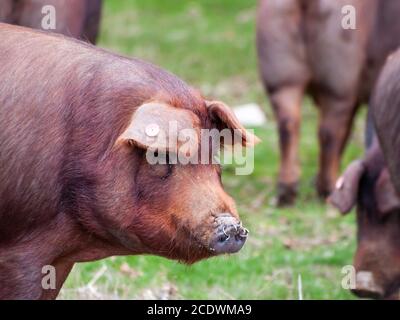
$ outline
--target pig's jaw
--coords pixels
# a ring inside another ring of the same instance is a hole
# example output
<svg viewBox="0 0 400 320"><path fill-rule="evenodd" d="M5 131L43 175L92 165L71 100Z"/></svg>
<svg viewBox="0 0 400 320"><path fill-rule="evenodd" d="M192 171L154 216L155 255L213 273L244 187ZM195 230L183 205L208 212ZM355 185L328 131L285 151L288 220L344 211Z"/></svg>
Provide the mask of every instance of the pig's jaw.
<svg viewBox="0 0 400 320"><path fill-rule="evenodd" d="M228 213L221 213L223 214L213 215L212 223L205 224L203 228L195 228L195 231L188 227L182 227L176 230L162 241L160 240L157 244L154 240L147 241L134 231L126 233L118 230L108 230L129 253L124 254L152 254L165 257L169 259L177 260L183 263L190 265L201 260L224 254L232 254L238 252L242 248L248 237L248 230L242 226L240 221Z"/></svg>
<svg viewBox="0 0 400 320"><path fill-rule="evenodd" d="M390 284L385 287L385 291L383 297L382 296L383 299L394 300L400 300L400 275L397 275L395 278L390 281Z"/></svg>
<svg viewBox="0 0 400 320"><path fill-rule="evenodd" d="M378 247L372 247L371 251L366 251L362 249L358 248L355 258L354 264L357 271L356 276L356 288L352 290L355 295L362 298L381 299L400 300L400 273L399 269L400 263L399 259L390 259L390 257L398 257L399 253L396 251L387 251L383 250ZM370 252L380 252L380 256L375 256Z"/></svg>
<svg viewBox="0 0 400 320"><path fill-rule="evenodd" d="M186 264L192 264L200 260L223 254L229 254L238 252L243 246L248 236L248 230L242 226L241 222L230 213L221 213L217 214L209 214L207 221L201 224L201 227L196 227L187 223L178 227L167 228L163 230L161 229L154 233L154 229L142 228L137 229L134 225L130 230L108 229L108 231L120 245L126 249L131 254L152 254L179 261Z"/></svg>

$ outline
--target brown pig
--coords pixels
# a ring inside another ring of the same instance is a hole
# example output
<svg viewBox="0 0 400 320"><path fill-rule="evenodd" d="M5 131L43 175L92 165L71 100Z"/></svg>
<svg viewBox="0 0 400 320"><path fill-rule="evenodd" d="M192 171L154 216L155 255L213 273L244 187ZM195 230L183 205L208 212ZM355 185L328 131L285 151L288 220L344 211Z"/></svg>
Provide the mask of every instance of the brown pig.
<svg viewBox="0 0 400 320"><path fill-rule="evenodd" d="M330 202L344 213L348 213L353 207L357 207L357 248L354 258L354 267L356 271L355 287L351 290L360 297L379 298L389 298L400 299L400 198L395 190L381 150L376 138L373 143L366 153L365 157L350 164L342 176L338 180L335 188L330 197Z"/></svg>
<svg viewBox="0 0 400 320"><path fill-rule="evenodd" d="M237 252L246 241L247 231L241 224L232 198L225 192L221 183L221 168L215 164L149 163L147 155L150 150L172 156L168 145L153 139L161 129L164 133L173 119L180 129L189 129L197 133L204 129L235 130L243 133L242 144L253 145L257 138L245 130L225 103L204 101L201 95L175 76L145 61L122 57L73 39L58 35L0 23L0 129L0 298L19 299L55 298L74 263L101 259L112 255L153 254L190 263L219 254ZM46 290L41 287L42 268L47 265L54 266L56 273L56 288ZM189 150L200 149L197 136L190 144Z"/></svg>
<svg viewBox="0 0 400 320"><path fill-rule="evenodd" d="M42 29L42 22L48 11L41 12L48 6L53 6L55 10L55 28L48 31L59 33L86 41L95 44L99 30L101 13L102 0L0 0L0 22L10 23L37 29Z"/></svg>
<svg viewBox="0 0 400 320"><path fill-rule="evenodd" d="M373 97L371 107L371 111L376 128L376 132L384 154L393 182L398 193L400 194L400 155L399 151L400 145L400 94L400 48L388 58L380 76Z"/></svg>
<svg viewBox="0 0 400 320"><path fill-rule="evenodd" d="M266 90L268 94L278 123L281 157L278 181L278 199L280 205L292 204L295 200L300 173L300 165L298 155L302 100L305 93L309 93L315 101L319 111L319 125L318 134L320 147L319 166L316 182L318 194L322 197L328 196L334 186L340 166L340 160L350 132L354 116L359 105L368 102L370 93L386 57L399 46L400 18L400 0L259 0L257 24L257 42L260 72ZM352 17L355 25L345 23Z"/></svg>
<svg viewBox="0 0 400 320"><path fill-rule="evenodd" d="M398 50L388 58L382 70L372 96L370 107L371 122L376 130L376 136L372 147L368 150L364 159L355 162L347 168L331 197L331 201L343 212L348 212L353 205L357 205L358 245L354 260L355 267L357 271L355 294L363 297L400 299L400 181L399 130L400 120L399 116L400 96L400 51Z"/></svg>
<svg viewBox="0 0 400 320"><path fill-rule="evenodd" d="M331 202L344 213L350 211L353 206L357 207L358 246L354 259L354 265L357 272L355 293L363 297L400 299L400 183L399 130L400 120L399 116L400 96L400 51L398 50L389 56L382 70L372 95L369 113L368 132L372 137L373 144L368 149L364 158L353 162L338 181L335 189L331 196Z"/></svg>

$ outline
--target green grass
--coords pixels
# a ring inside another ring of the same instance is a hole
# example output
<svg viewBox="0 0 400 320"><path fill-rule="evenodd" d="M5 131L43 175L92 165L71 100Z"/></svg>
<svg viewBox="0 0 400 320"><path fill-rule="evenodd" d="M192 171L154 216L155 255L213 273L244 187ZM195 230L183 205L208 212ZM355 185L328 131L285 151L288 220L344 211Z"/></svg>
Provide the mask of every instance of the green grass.
<svg viewBox="0 0 400 320"><path fill-rule="evenodd" d="M61 298L126 298L130 299L163 298L194 299L297 299L297 275L302 277L304 299L353 299L352 295L341 287L342 267L351 263L355 245L355 233L354 214L343 217L316 198L312 182L316 173L318 152L316 133L317 112L309 99L305 99L302 112L303 118L301 140L302 177L298 202L294 208L278 209L273 205L275 179L278 167L278 153L276 127L266 98L259 81L254 41L255 29L254 21L256 1L225 0L182 1L178 0L105 1L99 46L130 56L136 56L157 64L173 72L203 92L207 96L223 100L232 105L255 102L263 106L268 118L268 124L255 130L264 142L255 149L255 172L250 176L234 176L232 168L227 166L223 178L227 191L235 197L243 222L251 230L251 236L242 251L235 255L215 258L200 262L190 267L158 257L146 256L115 257L100 261L76 265L61 294ZM357 119L355 129L344 158L344 165L362 154L364 110Z"/></svg>

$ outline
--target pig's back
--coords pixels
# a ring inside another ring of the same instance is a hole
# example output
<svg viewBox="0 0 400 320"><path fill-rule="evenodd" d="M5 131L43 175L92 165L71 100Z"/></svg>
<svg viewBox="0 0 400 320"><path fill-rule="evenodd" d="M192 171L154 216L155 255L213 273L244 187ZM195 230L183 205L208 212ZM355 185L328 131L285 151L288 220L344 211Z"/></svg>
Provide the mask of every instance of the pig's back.
<svg viewBox="0 0 400 320"><path fill-rule="evenodd" d="M21 28L0 24L0 73L1 77L0 98L0 241L30 226L43 223L59 212L64 185L68 159L75 150L71 149L74 144L71 125L76 121L74 109L83 99L91 99L84 92L93 77L93 63L86 63L89 59L90 50L82 47L77 43L65 40L61 37L45 36L41 33L27 31L28 35L14 30L26 30ZM96 60L96 54L92 54L91 60Z"/></svg>

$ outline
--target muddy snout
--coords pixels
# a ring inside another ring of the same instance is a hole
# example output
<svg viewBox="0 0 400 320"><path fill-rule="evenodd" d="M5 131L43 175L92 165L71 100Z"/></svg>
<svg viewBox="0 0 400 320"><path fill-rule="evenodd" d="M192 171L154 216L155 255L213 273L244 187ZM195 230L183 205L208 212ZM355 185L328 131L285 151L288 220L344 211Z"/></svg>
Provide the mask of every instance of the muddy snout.
<svg viewBox="0 0 400 320"><path fill-rule="evenodd" d="M214 252L218 254L227 253L234 253L239 251L243 246L248 236L248 230L242 226L241 222L236 219L229 214L222 214L217 216L215 220L216 226L213 237L210 243L210 247Z"/></svg>
<svg viewBox="0 0 400 320"><path fill-rule="evenodd" d="M359 297L363 298L367 298L378 299L383 297L384 291L380 285L376 281L372 272L366 271L359 271L356 275L356 288L351 291Z"/></svg>

